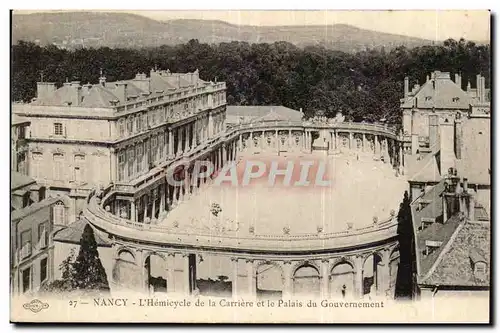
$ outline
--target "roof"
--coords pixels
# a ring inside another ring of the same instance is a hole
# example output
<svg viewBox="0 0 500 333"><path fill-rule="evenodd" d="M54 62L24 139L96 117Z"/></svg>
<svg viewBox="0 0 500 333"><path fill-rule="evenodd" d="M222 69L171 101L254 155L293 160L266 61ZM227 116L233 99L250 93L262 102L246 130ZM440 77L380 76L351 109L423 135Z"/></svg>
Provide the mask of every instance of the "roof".
<svg viewBox="0 0 500 333"><path fill-rule="evenodd" d="M235 123L255 121L282 121L280 120L298 121L302 120L303 114L302 112L283 106L275 106L269 105L267 106L227 106L226 111L226 118L228 123Z"/></svg>
<svg viewBox="0 0 500 333"><path fill-rule="evenodd" d="M420 228L422 218L437 219L442 216L443 210L443 203L441 199L441 194L443 193L445 185L445 181L441 180L439 183L432 187L421 196L412 202L412 216L414 220L414 225L416 229ZM421 202L424 201L428 203L425 207L418 211L419 202Z"/></svg>
<svg viewBox="0 0 500 333"><path fill-rule="evenodd" d="M81 216L78 220L72 223L66 227L61 228L55 232L53 237L54 241L65 243L76 244L80 244L80 240L83 232L86 225L90 225L94 231L94 235L97 245L103 247L108 247L112 245L99 234L91 224L89 224L88 220Z"/></svg>
<svg viewBox="0 0 500 333"><path fill-rule="evenodd" d="M415 107L421 109L461 109L468 110L471 102L472 98L455 83L451 80L450 73L435 71L433 77L426 82L420 87L416 91L412 91L413 95L406 99L402 104L402 108L410 108Z"/></svg>
<svg viewBox="0 0 500 333"><path fill-rule="evenodd" d="M407 166L407 173L409 181L422 182L437 182L441 180L441 174L438 163L439 159L439 150L431 153L427 154L422 157L422 155L405 155L405 163Z"/></svg>
<svg viewBox="0 0 500 333"><path fill-rule="evenodd" d="M14 126L25 124L29 124L30 122L30 120L23 117L20 117L19 115L12 113L11 116L11 125Z"/></svg>
<svg viewBox="0 0 500 333"><path fill-rule="evenodd" d="M486 275L484 280L478 279L474 276L474 269L473 264L478 261L485 261L489 266L490 260L490 243L491 239L490 224L486 223L468 222L457 232L456 236L449 246L447 250L437 263L436 267L430 276L422 282L426 284L457 286L489 286L490 282L490 272L488 268L486 270Z"/></svg>
<svg viewBox="0 0 500 333"><path fill-rule="evenodd" d="M11 171L11 191L14 191L22 188L29 185L37 183L34 179L30 177L15 171Z"/></svg>
<svg viewBox="0 0 500 333"><path fill-rule="evenodd" d="M59 196L57 197L50 197L38 202L34 203L26 208L15 210L11 212L11 221L16 221L26 217L30 215L34 214L38 211L59 201L65 202L67 197Z"/></svg>
<svg viewBox="0 0 500 333"><path fill-rule="evenodd" d="M118 101L118 97L111 92L110 90L99 85L94 85L84 97L81 106L84 107L106 107L111 106L111 101Z"/></svg>

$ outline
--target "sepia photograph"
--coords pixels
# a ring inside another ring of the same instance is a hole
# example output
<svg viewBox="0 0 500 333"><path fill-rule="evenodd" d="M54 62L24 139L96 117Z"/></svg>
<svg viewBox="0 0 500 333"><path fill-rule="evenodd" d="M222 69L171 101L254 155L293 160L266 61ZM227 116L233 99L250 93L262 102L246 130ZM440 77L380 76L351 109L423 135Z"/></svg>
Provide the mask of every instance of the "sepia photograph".
<svg viewBox="0 0 500 333"><path fill-rule="evenodd" d="M492 273L491 192L491 12L485 10L14 10L10 11L10 301L10 320L14 323L341 323L491 323Z"/></svg>

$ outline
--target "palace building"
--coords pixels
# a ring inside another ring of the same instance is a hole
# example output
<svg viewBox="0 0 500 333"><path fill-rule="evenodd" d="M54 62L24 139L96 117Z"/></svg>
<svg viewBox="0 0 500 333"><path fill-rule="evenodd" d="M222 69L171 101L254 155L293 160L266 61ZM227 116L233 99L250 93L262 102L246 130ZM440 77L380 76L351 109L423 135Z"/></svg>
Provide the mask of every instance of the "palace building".
<svg viewBox="0 0 500 333"><path fill-rule="evenodd" d="M138 74L131 80L108 83L102 74L98 84L82 84L78 81L65 83L61 88L52 83L39 82L37 86L37 97L29 104L14 104L12 110L16 122L24 121L31 123L26 137L29 143L25 152L29 168L26 173L35 179L38 184L46 186L49 194L65 194L71 198L70 218L74 220L84 207L86 197L93 188L106 186L111 183L134 188L144 186L162 163L174 156L180 156L205 144L224 131L225 95L225 83L215 83L201 80L197 71L190 73L172 73L168 71L151 70L149 78L146 74Z"/></svg>

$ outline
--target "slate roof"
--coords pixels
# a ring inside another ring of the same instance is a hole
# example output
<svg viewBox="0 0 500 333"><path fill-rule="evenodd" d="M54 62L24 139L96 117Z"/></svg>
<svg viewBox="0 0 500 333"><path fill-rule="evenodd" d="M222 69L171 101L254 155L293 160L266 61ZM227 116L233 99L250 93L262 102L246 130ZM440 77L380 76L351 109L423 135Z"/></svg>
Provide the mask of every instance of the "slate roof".
<svg viewBox="0 0 500 333"><path fill-rule="evenodd" d="M34 179L30 177L15 171L11 171L11 191L14 191L29 185L37 183Z"/></svg>
<svg viewBox="0 0 500 333"><path fill-rule="evenodd" d="M80 240L85 227L88 223L92 227L94 231L94 235L97 245L103 247L110 247L111 245L107 240L100 236L100 235L95 229L84 217L80 217L78 220L65 227L61 227L55 232L53 237L54 241L65 243L76 244L80 244Z"/></svg>
<svg viewBox="0 0 500 333"><path fill-rule="evenodd" d="M64 197L60 196L61 197L50 197L38 202L34 203L26 208L15 210L11 212L11 221L14 221L13 222L34 214L36 215L36 212L59 201L65 201Z"/></svg>
<svg viewBox="0 0 500 333"><path fill-rule="evenodd" d="M426 82L411 96L401 103L403 108L410 108L415 107L421 109L461 109L468 110L471 102L472 98L455 83L450 79L450 73L435 71L434 73L435 77Z"/></svg>
<svg viewBox="0 0 500 333"><path fill-rule="evenodd" d="M491 239L490 223L465 223L463 227L458 231L453 241L448 247L448 249L441 258L436 267L429 277L422 282L426 284L439 285L462 286L489 286L490 282L490 271L488 266L486 272L486 276L484 280L478 279L474 276L472 257L479 261L485 261L487 265L490 266L490 243Z"/></svg>
<svg viewBox="0 0 500 333"><path fill-rule="evenodd" d="M302 120L303 114L302 112L282 106L277 106L267 105L265 106L227 106L226 111L226 121L230 124L244 123L252 121L278 121L283 120L298 121Z"/></svg>

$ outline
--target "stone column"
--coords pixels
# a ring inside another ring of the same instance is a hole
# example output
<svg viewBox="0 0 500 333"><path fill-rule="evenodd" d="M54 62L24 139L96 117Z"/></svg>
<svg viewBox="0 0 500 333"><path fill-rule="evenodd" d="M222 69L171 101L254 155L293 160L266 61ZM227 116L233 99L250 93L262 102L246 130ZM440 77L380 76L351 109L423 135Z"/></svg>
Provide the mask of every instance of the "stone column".
<svg viewBox="0 0 500 333"><path fill-rule="evenodd" d="M226 143L224 143L223 142L221 151L222 159L222 165L225 165L227 161L227 150Z"/></svg>
<svg viewBox="0 0 500 333"><path fill-rule="evenodd" d="M183 255L182 253L183 273L183 291L185 295L189 295L191 293L190 288L189 281L190 283L190 277L189 258L189 254L185 253Z"/></svg>
<svg viewBox="0 0 500 333"><path fill-rule="evenodd" d="M278 130L275 130L275 149L278 150L279 150L278 134Z"/></svg>
<svg viewBox="0 0 500 333"><path fill-rule="evenodd" d="M155 194L156 190L154 188L151 192L152 205L151 216L151 220L155 218L156 199Z"/></svg>
<svg viewBox="0 0 500 333"><path fill-rule="evenodd" d="M144 209L143 219L143 223L146 220L147 216L147 210L148 206L147 195L143 195L142 197Z"/></svg>
<svg viewBox="0 0 500 333"><path fill-rule="evenodd" d="M329 269L329 260L327 259L322 259L321 262L321 295L322 299L328 299L329 297L329 282L330 278Z"/></svg>
<svg viewBox="0 0 500 333"><path fill-rule="evenodd" d="M177 138L177 150L176 155L179 155L182 151L182 134L181 129L179 126L176 130Z"/></svg>
<svg viewBox="0 0 500 333"><path fill-rule="evenodd" d="M375 156L380 157L380 143L378 139L378 136L376 135L374 135L374 152Z"/></svg>
<svg viewBox="0 0 500 333"><path fill-rule="evenodd" d="M355 270L355 274L354 289L356 297L360 298L363 297L363 268L364 260L363 256L357 254L354 258Z"/></svg>
<svg viewBox="0 0 500 333"><path fill-rule="evenodd" d="M175 253L168 253L166 260L167 268L167 294L170 294L175 293L176 288L175 287L175 273L174 275L175 267Z"/></svg>
<svg viewBox="0 0 500 333"><path fill-rule="evenodd" d="M173 147L173 138L172 129L169 128L168 131L168 150L167 155L170 159L174 154Z"/></svg>
<svg viewBox="0 0 500 333"><path fill-rule="evenodd" d="M238 288L239 290L238 281L238 258L231 257L232 273L232 298L235 300L237 300L239 295L238 294Z"/></svg>
<svg viewBox="0 0 500 333"><path fill-rule="evenodd" d="M189 142L190 140L189 125L185 125L184 130L185 141L184 144L184 152L188 152L190 148Z"/></svg>
<svg viewBox="0 0 500 333"><path fill-rule="evenodd" d="M136 207L135 200L131 200L133 201L130 201L131 209L130 219L133 221L137 221Z"/></svg>
<svg viewBox="0 0 500 333"><path fill-rule="evenodd" d="M293 274L292 269L292 265L291 261L286 261L282 263L284 264L283 265L284 285L282 299L287 300L291 299L293 295L292 274Z"/></svg>
<svg viewBox="0 0 500 333"><path fill-rule="evenodd" d="M365 152L366 150L367 141L366 140L366 136L364 132L362 135L362 151Z"/></svg>
<svg viewBox="0 0 500 333"><path fill-rule="evenodd" d="M239 134L238 143L238 151L242 151L242 134Z"/></svg>
<svg viewBox="0 0 500 333"><path fill-rule="evenodd" d="M161 215L164 210L165 204L165 197L164 190L162 190L163 186L160 186L159 188L160 202L159 211L159 215Z"/></svg>
<svg viewBox="0 0 500 333"><path fill-rule="evenodd" d="M250 259L247 259L246 261L248 289L247 294L248 292L247 298L252 299L256 298L256 292L257 288L256 283L257 283L256 270L254 260Z"/></svg>
<svg viewBox="0 0 500 333"><path fill-rule="evenodd" d="M140 278L139 287L138 289L142 291L149 292L149 278L147 269L145 266L145 261L146 259L144 251L141 249L137 249L136 252L136 263L140 270L140 274L141 274Z"/></svg>
<svg viewBox="0 0 500 333"><path fill-rule="evenodd" d="M110 148L110 171L111 181L115 182L117 179L117 156L118 152L113 148Z"/></svg>
<svg viewBox="0 0 500 333"><path fill-rule="evenodd" d="M379 263L377 269L377 294L382 296L386 296L388 290L390 278L390 255L391 251L388 249L384 249L380 254L382 259Z"/></svg>
<svg viewBox="0 0 500 333"><path fill-rule="evenodd" d="M354 149L355 145L354 144L354 137L352 132L349 132L349 149L352 149L350 150Z"/></svg>
<svg viewBox="0 0 500 333"><path fill-rule="evenodd" d="M288 131L288 139L287 143L288 141L287 147L292 147L292 136L291 132L292 132L290 128Z"/></svg>

